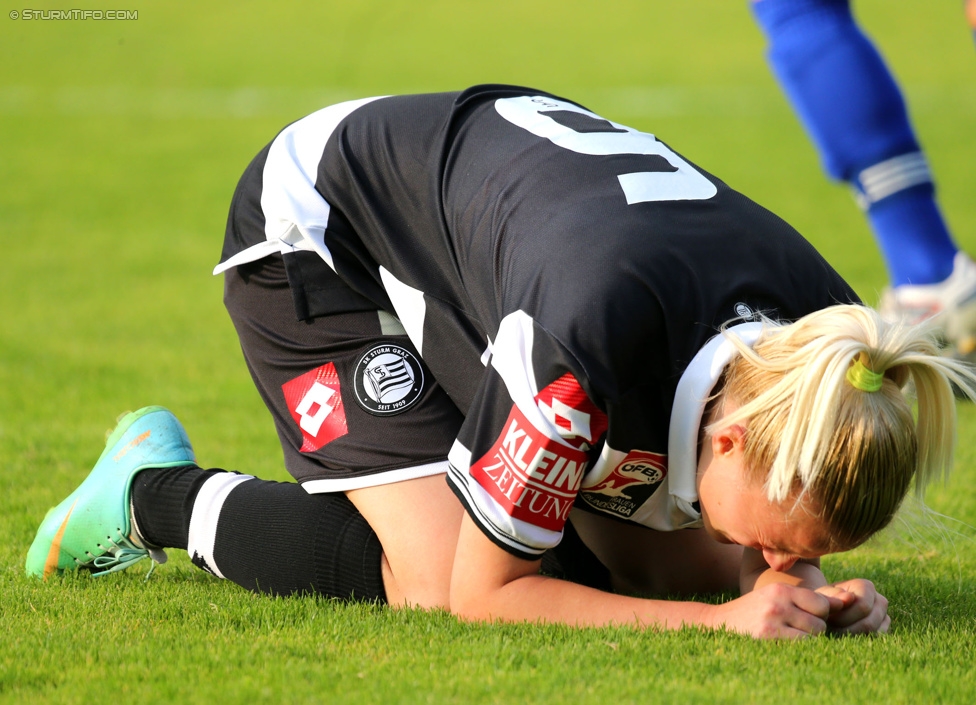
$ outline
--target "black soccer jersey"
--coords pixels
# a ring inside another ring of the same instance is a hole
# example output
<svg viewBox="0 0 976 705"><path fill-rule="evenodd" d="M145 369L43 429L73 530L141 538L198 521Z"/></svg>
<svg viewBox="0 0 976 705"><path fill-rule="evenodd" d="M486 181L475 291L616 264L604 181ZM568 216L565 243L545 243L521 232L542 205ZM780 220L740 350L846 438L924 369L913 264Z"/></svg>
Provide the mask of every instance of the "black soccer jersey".
<svg viewBox="0 0 976 705"><path fill-rule="evenodd" d="M835 303L857 301L854 292L806 241L786 223L677 154L652 135L611 122L571 102L530 89L482 85L460 93L377 98L329 107L288 126L259 157L261 191L243 195L260 202L266 240L253 243L230 227L218 271L276 252L284 254L307 317L327 312L337 300L320 294L337 274L361 304L396 314L432 373L466 417L450 457L449 482L473 518L494 541L517 555L534 558L557 542L573 505L663 530L700 525L694 479L700 406L731 352L716 333L721 323L760 312L790 320ZM758 324L745 324L740 333L751 341ZM309 252L330 269L310 265Z"/></svg>

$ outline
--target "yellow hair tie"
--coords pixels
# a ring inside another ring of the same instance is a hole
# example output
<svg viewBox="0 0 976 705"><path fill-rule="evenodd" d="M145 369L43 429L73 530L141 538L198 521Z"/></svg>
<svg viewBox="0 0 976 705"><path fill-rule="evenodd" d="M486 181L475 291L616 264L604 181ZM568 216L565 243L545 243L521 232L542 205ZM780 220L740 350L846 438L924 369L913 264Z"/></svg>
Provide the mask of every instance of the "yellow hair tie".
<svg viewBox="0 0 976 705"><path fill-rule="evenodd" d="M847 372L846 377L847 381L855 388L866 392L878 392L882 387L884 379L884 374L876 372L867 367L868 357L865 352L861 352L854 360Z"/></svg>

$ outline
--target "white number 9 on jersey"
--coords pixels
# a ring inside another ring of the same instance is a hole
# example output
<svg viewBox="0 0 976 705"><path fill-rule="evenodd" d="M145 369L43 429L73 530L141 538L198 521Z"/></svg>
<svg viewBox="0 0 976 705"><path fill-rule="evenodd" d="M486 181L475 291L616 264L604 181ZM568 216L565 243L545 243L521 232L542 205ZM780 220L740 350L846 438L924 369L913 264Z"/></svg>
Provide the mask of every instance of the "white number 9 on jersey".
<svg viewBox="0 0 976 705"><path fill-rule="evenodd" d="M704 176L653 136L606 120L576 105L544 96L519 96L495 101L495 110L509 122L562 148L581 154L599 156L628 154L660 156L673 168L667 171L650 171L621 174L617 176L628 205L644 202L682 200L703 200L713 197L717 192L716 186Z"/></svg>

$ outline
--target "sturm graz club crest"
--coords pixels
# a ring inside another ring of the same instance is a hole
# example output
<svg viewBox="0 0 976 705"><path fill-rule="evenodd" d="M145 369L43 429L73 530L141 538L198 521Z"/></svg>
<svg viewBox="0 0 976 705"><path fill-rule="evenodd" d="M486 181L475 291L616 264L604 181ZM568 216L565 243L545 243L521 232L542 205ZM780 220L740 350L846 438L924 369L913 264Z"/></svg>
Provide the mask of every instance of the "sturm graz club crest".
<svg viewBox="0 0 976 705"><path fill-rule="evenodd" d="M377 415L393 415L405 411L416 403L423 391L424 377L422 366L416 356L401 346L384 344L370 348L360 359L355 369L355 394L357 402L368 412Z"/></svg>

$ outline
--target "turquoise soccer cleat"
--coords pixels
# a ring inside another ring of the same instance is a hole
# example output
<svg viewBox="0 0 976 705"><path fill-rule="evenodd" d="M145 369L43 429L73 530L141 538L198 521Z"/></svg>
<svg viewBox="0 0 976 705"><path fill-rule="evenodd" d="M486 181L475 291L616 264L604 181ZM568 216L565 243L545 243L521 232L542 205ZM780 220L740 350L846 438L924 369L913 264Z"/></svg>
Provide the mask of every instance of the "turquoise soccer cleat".
<svg viewBox="0 0 976 705"><path fill-rule="evenodd" d="M89 475L76 490L46 515L28 552L26 566L27 575L45 579L53 573L65 570L90 569L95 576L119 571L152 554L157 561L166 560L161 551L147 547L133 531L130 519L130 493L133 477L142 469L195 465L195 458L189 439L178 420L164 407L151 406L123 415L107 440L105 449Z"/></svg>

